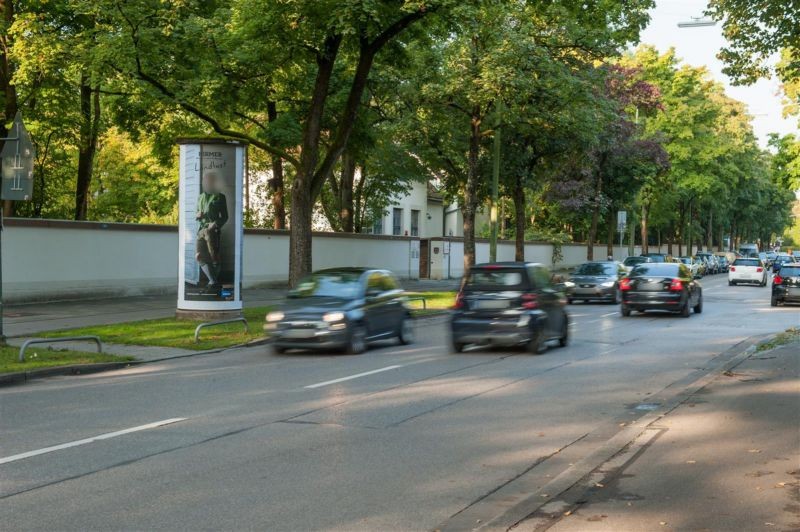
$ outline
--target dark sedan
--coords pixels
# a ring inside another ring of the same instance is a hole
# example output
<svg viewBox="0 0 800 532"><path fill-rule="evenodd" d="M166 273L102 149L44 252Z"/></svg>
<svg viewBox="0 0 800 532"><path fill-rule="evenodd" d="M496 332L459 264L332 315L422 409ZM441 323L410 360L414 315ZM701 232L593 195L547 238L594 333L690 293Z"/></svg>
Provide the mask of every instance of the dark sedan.
<svg viewBox="0 0 800 532"><path fill-rule="evenodd" d="M519 345L524 346L532 353L542 353L546 348L546 342L556 339L562 347L568 343L569 326L562 286L552 284L550 272L541 264L517 262L503 262L475 265L465 276L453 311L451 325L452 345L454 352L460 352L469 344L513 346Z"/></svg>
<svg viewBox="0 0 800 532"><path fill-rule="evenodd" d="M782 267L786 264L793 264L795 261L793 257L787 254L785 255L777 255L774 260L772 264L772 268L774 275L781 271Z"/></svg>
<svg viewBox="0 0 800 532"><path fill-rule="evenodd" d="M771 304L773 307L786 303L800 303L800 263L784 263L780 270L773 279L772 289Z"/></svg>
<svg viewBox="0 0 800 532"><path fill-rule="evenodd" d="M577 267L569 279L574 286L568 291L568 300L571 304L575 300L589 301L604 301L610 303L620 303L619 282L627 275L627 271L621 263L610 261L586 262Z"/></svg>
<svg viewBox="0 0 800 532"><path fill-rule="evenodd" d="M413 341L413 330L405 294L390 271L362 268L342 268L318 271L305 278L289 293L285 303L280 310L268 313L264 330L272 337L272 345L275 352L282 353L289 349L341 349L350 354L363 353L370 341L396 337L403 345Z"/></svg>
<svg viewBox="0 0 800 532"><path fill-rule="evenodd" d="M673 263L641 264L632 270L628 277L621 281L620 288L622 295L621 314L629 317L632 311L644 312L648 310L660 310L680 313L684 317L689 317L691 309L696 313L701 313L703 308L702 287L686 265Z"/></svg>

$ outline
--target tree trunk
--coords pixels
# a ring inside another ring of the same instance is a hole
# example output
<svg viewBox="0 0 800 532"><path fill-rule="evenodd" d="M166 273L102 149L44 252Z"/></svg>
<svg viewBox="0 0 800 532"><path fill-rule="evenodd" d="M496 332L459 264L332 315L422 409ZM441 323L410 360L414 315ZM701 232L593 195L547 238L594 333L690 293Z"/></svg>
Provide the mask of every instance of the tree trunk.
<svg viewBox="0 0 800 532"><path fill-rule="evenodd" d="M515 183L513 194L513 198L515 213L515 261L525 261L525 254L524 245L526 224L525 205L525 192L522 177L518 176Z"/></svg>
<svg viewBox="0 0 800 532"><path fill-rule="evenodd" d="M614 250L615 228L615 210L609 206L608 211L606 216L607 228L607 256L613 258L614 254Z"/></svg>
<svg viewBox="0 0 800 532"><path fill-rule="evenodd" d="M354 176L356 167L354 158L349 151L345 151L342 155L341 162L342 166L340 186L340 195L339 200L340 210L339 214L341 227L343 232L351 233L354 232Z"/></svg>
<svg viewBox="0 0 800 532"><path fill-rule="evenodd" d="M706 244L708 252L713 252L713 212L709 210L709 217L706 235Z"/></svg>
<svg viewBox="0 0 800 532"><path fill-rule="evenodd" d="M285 191L283 164L283 159L271 153L272 178L269 182L269 187L272 194L271 202L273 207L274 216L273 225L273 229L284 230L286 226ZM273 122L277 120L277 111L275 101L267 101L268 122Z"/></svg>
<svg viewBox="0 0 800 532"><path fill-rule="evenodd" d="M480 107L475 106L472 111L470 126L471 130L469 142L467 178L464 190L464 204L462 209L464 237L464 271L467 272L476 263L475 238L475 217L478 203L477 192L477 187L479 176L479 168L478 161L481 133Z"/></svg>
<svg viewBox="0 0 800 532"><path fill-rule="evenodd" d="M7 54L14 44L7 31L3 31L0 35L0 81L4 98L4 114L3 119L0 123L0 138L9 137L6 124L13 120L18 110L18 102L16 88L12 83L14 72L14 66ZM2 14L5 28L9 28L13 24L15 16L13 0L0 0L0 10ZM13 201L5 200L2 205L3 215L9 217L14 216L15 206ZM4 141L0 141L0 151L4 145Z"/></svg>
<svg viewBox="0 0 800 532"><path fill-rule="evenodd" d="M308 188L301 186L295 181L292 186L291 195L292 205L290 231L290 251L289 255L290 273L289 283L291 287L295 287L303 276L312 271L312 220L314 203Z"/></svg>
<svg viewBox="0 0 800 532"><path fill-rule="evenodd" d="M597 236L600 212L601 205L602 183L602 178L598 175L596 178L591 224L589 234L587 240L587 260L594 260L594 244L597 240Z"/></svg>
<svg viewBox="0 0 800 532"><path fill-rule="evenodd" d="M94 159L96 153L99 131L100 110L99 87L94 88L90 86L88 76L82 73L80 88L80 108L81 116L79 148L77 183L75 198L75 220L87 220L87 214Z"/></svg>
<svg viewBox="0 0 800 532"><path fill-rule="evenodd" d="M647 202L642 205L641 228L641 253L645 254L649 252L648 233L648 215L649 215Z"/></svg>
<svg viewBox="0 0 800 532"><path fill-rule="evenodd" d="M366 210L366 202L364 196L364 192L366 176L365 164L360 166L360 178L355 187L354 194L354 217L355 221L354 232L359 233L363 232L363 227Z"/></svg>

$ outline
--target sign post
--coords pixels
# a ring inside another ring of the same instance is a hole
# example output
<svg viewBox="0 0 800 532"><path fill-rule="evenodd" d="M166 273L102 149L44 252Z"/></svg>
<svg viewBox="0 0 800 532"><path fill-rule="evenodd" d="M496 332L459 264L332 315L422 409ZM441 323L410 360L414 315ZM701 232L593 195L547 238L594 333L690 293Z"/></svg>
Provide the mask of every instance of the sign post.
<svg viewBox="0 0 800 532"><path fill-rule="evenodd" d="M0 185L0 200L28 201L32 198L33 184L33 170L35 159L35 150L29 134L25 128L19 111L15 116L11 130L12 136L0 139L5 142L0 153L2 181ZM0 345L5 345L5 338L3 326L2 280L2 242L3 220L2 206L0 209Z"/></svg>
<svg viewBox="0 0 800 532"><path fill-rule="evenodd" d="M218 319L241 315L242 305L241 290L242 276L243 222L243 186L247 155L245 143L233 140L217 139L183 139L178 141L180 148L179 241L178 259L179 263L177 317Z"/></svg>

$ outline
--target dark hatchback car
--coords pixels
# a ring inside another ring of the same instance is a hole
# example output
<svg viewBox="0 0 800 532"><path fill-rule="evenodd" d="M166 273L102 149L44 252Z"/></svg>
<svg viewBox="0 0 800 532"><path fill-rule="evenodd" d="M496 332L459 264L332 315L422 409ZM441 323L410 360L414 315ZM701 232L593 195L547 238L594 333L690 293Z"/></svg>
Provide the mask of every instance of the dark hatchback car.
<svg viewBox="0 0 800 532"><path fill-rule="evenodd" d="M772 267L773 273L777 274L777 273L781 271L782 267L786 264L792 264L795 262L793 257L787 254L786 255L780 254L782 255L777 255L772 263Z"/></svg>
<svg viewBox="0 0 800 532"><path fill-rule="evenodd" d="M272 338L273 351L282 353L289 349L341 349L350 354L358 354L365 351L370 341L396 337L403 345L413 341L413 328L404 292L391 272L384 270L361 268L342 268L318 271L305 278L288 295L285 303L281 309L267 314L265 330Z"/></svg>
<svg viewBox="0 0 800 532"><path fill-rule="evenodd" d="M701 313L703 308L702 287L686 265L674 263L655 263L639 265L632 270L628 277L621 281L620 288L622 295L621 314L629 317L632 311L644 312L648 310L660 310L680 313L684 317L689 317L691 308L696 313Z"/></svg>
<svg viewBox="0 0 800 532"><path fill-rule="evenodd" d="M517 262L502 262L476 265L465 276L453 310L451 322L452 347L455 352L461 352L468 344L512 346L525 346L531 353L540 353L544 351L549 340L557 340L562 347L568 344L569 322L565 308L566 302L562 285L552 285L550 272L541 264Z"/></svg>
<svg viewBox="0 0 800 532"><path fill-rule="evenodd" d="M579 300L584 301L602 301L619 304L620 300L619 283L628 273L624 266L620 263L612 261L586 262L578 266L572 274L570 280L574 285L568 292L568 303Z"/></svg>
<svg viewBox="0 0 800 532"><path fill-rule="evenodd" d="M779 273L777 273L773 279L772 289L771 304L773 307L786 303L800 303L800 263L784 263Z"/></svg>

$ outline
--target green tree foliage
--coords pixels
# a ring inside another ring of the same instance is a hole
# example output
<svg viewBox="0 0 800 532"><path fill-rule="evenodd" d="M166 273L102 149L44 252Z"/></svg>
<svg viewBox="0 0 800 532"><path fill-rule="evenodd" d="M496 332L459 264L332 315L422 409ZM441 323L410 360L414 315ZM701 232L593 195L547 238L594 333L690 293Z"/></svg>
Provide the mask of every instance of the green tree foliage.
<svg viewBox="0 0 800 532"><path fill-rule="evenodd" d="M793 56L779 67L778 72L786 79L797 79L800 75L800 58L797 53L800 48L800 6L796 0L709 0L707 13L716 20L722 22L723 34L730 44L721 50L719 56L726 64L724 72L740 83L751 83L761 77L768 77L773 69L770 65L771 56L785 50L794 50Z"/></svg>

